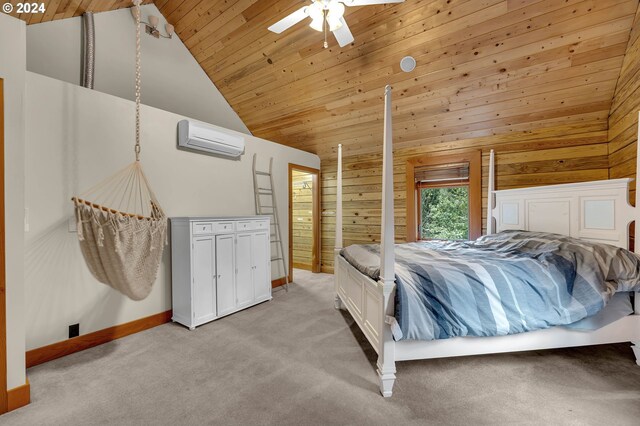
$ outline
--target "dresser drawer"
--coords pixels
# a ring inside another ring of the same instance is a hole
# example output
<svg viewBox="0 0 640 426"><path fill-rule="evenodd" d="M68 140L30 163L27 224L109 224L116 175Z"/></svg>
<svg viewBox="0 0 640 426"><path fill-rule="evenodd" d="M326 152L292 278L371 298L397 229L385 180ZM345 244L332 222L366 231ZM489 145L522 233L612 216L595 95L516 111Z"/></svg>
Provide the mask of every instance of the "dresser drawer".
<svg viewBox="0 0 640 426"><path fill-rule="evenodd" d="M237 231L249 231L264 230L268 230L269 226L269 221L240 221L236 223L237 227Z"/></svg>
<svg viewBox="0 0 640 426"><path fill-rule="evenodd" d="M216 233L223 232L233 232L235 231L234 222L218 222L214 223L214 230Z"/></svg>
<svg viewBox="0 0 640 426"><path fill-rule="evenodd" d="M253 225L253 221L239 221L237 222L236 223L238 232L239 231L247 231L252 230L254 229Z"/></svg>
<svg viewBox="0 0 640 426"><path fill-rule="evenodd" d="M199 235L212 234L213 232L213 227L212 223L200 222L195 222L197 223L193 223L193 234L195 235Z"/></svg>
<svg viewBox="0 0 640 426"><path fill-rule="evenodd" d="M268 230L269 228L269 221L263 221L254 221L254 229L257 230Z"/></svg>

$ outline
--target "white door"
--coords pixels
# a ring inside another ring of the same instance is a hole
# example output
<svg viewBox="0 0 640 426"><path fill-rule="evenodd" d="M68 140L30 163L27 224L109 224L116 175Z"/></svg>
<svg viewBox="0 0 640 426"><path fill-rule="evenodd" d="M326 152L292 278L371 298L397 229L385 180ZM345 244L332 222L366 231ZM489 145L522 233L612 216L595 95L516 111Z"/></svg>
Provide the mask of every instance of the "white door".
<svg viewBox="0 0 640 426"><path fill-rule="evenodd" d="M258 300L264 300L269 298L270 296L271 285L269 249L269 235L265 232L252 234L252 256L254 277L255 299Z"/></svg>
<svg viewBox="0 0 640 426"><path fill-rule="evenodd" d="M252 303L254 299L253 272L253 265L251 257L252 247L252 234L237 234L237 249L236 253L237 259L237 272L236 281L237 303L238 308L246 306Z"/></svg>
<svg viewBox="0 0 640 426"><path fill-rule="evenodd" d="M236 304L236 300L234 284L235 271L234 246L234 235L220 235L216 236L216 255L217 281L216 285L217 289L217 303L218 317L234 311Z"/></svg>
<svg viewBox="0 0 640 426"><path fill-rule="evenodd" d="M214 254L215 250L213 237L195 237L193 240L193 273L193 321L195 325L199 325L216 317L216 296L214 284L215 267L214 262Z"/></svg>

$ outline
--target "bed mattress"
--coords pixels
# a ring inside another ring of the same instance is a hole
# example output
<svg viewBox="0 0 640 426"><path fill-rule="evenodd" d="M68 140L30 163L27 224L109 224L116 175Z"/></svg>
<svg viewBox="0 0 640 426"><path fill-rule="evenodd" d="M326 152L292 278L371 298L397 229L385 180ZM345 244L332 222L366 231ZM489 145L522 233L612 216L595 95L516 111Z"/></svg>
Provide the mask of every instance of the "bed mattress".
<svg viewBox="0 0 640 426"><path fill-rule="evenodd" d="M604 244L593 243L555 234L518 231L508 231L484 237L472 242L431 241L396 245L396 278L395 317L399 327L396 339L430 340L461 336L491 336L512 334L558 326L567 326L595 316L611 301L616 292L640 291L640 258L630 251ZM379 245L354 245L340 251L346 260L363 273L375 280L379 277Z"/></svg>

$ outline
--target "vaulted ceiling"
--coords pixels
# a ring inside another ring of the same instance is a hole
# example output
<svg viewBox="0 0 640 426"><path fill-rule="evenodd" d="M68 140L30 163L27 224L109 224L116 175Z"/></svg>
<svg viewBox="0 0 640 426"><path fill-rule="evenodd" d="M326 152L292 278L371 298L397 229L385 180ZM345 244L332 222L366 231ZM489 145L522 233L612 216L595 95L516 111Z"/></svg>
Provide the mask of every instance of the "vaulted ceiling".
<svg viewBox="0 0 640 426"><path fill-rule="evenodd" d="M471 139L533 133L561 136L569 128L582 127L593 130L606 130L608 113L639 0L410 0L397 4L347 8L345 16L356 41L341 49L331 36L327 50L322 47L323 35L301 23L279 35L269 32L266 27L309 2L288 0L154 0L158 8L176 28L176 32L237 113L256 136L317 153L323 158L332 157L337 143L344 143L346 155L380 151L382 128L382 95L385 84L394 86L394 146L401 148ZM51 19L80 13L102 4L102 8L128 7L128 0L102 1L59 0ZM415 57L418 65L412 73L401 72L398 61L407 54Z"/></svg>
<svg viewBox="0 0 640 426"><path fill-rule="evenodd" d="M255 135L317 153L322 157L332 156L338 142L345 144L346 154L379 152L382 132L382 96L385 83L394 88L394 124L396 148L516 132L526 132L563 125L605 126L634 16L638 8L638 0L408 0L401 4L347 8L346 18L356 41L342 50L331 37L328 50L322 47L323 36L302 23L279 35L268 32L266 27L300 7L301 1L275 0L204 1L200 0L156 0L157 5L227 100ZM400 71L399 60L407 54L416 57L418 66L411 74Z"/></svg>

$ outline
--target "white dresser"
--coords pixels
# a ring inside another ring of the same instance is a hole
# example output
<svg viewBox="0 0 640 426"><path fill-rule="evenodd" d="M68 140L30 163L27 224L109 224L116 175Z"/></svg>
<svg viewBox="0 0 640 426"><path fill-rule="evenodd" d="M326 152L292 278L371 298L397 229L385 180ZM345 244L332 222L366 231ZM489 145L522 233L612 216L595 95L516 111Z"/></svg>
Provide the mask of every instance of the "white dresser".
<svg viewBox="0 0 640 426"><path fill-rule="evenodd" d="M193 329L197 326L262 302L271 299L270 220L269 216L253 216L249 217L181 217L171 218L172 293L173 315L172 320Z"/></svg>

